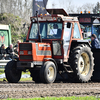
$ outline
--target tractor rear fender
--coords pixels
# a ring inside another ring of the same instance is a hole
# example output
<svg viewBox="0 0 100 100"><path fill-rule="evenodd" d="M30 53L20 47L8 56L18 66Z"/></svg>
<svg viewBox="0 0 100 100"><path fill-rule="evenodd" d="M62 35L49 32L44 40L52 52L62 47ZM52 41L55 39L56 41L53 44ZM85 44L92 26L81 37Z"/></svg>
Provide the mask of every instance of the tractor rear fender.
<svg viewBox="0 0 100 100"><path fill-rule="evenodd" d="M72 40L71 47L70 46L70 51L74 50L73 49L73 48L81 44L85 44L89 46L90 48L91 46L91 45L88 40ZM71 53L72 52L70 52L70 53ZM70 54L69 53L69 55L70 55Z"/></svg>
<svg viewBox="0 0 100 100"><path fill-rule="evenodd" d="M91 46L91 45L88 40L72 40L71 46L71 50L72 49L76 46L80 44L85 44L89 46L90 48Z"/></svg>
<svg viewBox="0 0 100 100"><path fill-rule="evenodd" d="M45 59L44 63L47 61L52 61L55 65L58 71L58 66L56 61L52 58L45 58L44 61Z"/></svg>
<svg viewBox="0 0 100 100"><path fill-rule="evenodd" d="M72 43L81 44L87 44L90 48L91 46L91 45L88 40L73 40Z"/></svg>

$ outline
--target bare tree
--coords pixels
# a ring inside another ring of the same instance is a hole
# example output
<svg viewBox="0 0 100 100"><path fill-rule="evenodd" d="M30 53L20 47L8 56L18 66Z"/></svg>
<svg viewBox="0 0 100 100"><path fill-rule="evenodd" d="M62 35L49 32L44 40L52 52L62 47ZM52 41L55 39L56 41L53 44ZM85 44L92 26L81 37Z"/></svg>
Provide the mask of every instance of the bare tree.
<svg viewBox="0 0 100 100"><path fill-rule="evenodd" d="M97 14L95 13L100 13L100 3L98 1L97 4L95 6L93 10L93 14L94 13Z"/></svg>
<svg viewBox="0 0 100 100"><path fill-rule="evenodd" d="M72 5L72 1L74 0L67 0L66 5L66 12L69 13L74 13L75 11L75 7L76 6Z"/></svg>
<svg viewBox="0 0 100 100"><path fill-rule="evenodd" d="M82 11L88 13L89 10L92 14L93 13L93 9L95 5L91 3L85 3L87 4L83 4L82 6L77 7L77 8L76 12L79 13Z"/></svg>
<svg viewBox="0 0 100 100"><path fill-rule="evenodd" d="M83 10L82 7L78 6L80 7L77 7L76 13L79 13Z"/></svg>
<svg viewBox="0 0 100 100"><path fill-rule="evenodd" d="M89 11L93 13L93 9L95 5L91 3L92 4L89 3L87 3L82 6L83 10L88 12Z"/></svg>
<svg viewBox="0 0 100 100"><path fill-rule="evenodd" d="M0 13L11 13L15 15L19 16L27 20L28 18L28 17L32 16L32 0L0 0Z"/></svg>

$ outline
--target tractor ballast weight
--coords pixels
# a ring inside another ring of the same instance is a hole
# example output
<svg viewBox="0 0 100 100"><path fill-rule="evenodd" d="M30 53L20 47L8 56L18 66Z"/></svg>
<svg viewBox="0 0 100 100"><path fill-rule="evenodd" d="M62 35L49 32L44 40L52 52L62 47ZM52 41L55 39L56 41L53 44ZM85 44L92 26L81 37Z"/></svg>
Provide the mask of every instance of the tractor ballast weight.
<svg viewBox="0 0 100 100"><path fill-rule="evenodd" d="M66 72L73 80L83 82L87 82L91 79L93 72L94 66L94 62L93 55L91 51L90 45L89 45L88 41L84 40L83 39L79 23L77 17L71 17L62 9L47 9L47 11L51 14L49 15L42 15L42 14L37 16L31 17L31 23L27 36L26 42L22 43L19 43L19 60L17 61L12 61L7 64L5 68L5 72L7 80L10 82L18 82L21 76L21 71L24 70L29 69L31 76L35 82L53 83L55 80L58 72L60 72L60 74L64 72ZM40 42L39 36L42 40Z"/></svg>

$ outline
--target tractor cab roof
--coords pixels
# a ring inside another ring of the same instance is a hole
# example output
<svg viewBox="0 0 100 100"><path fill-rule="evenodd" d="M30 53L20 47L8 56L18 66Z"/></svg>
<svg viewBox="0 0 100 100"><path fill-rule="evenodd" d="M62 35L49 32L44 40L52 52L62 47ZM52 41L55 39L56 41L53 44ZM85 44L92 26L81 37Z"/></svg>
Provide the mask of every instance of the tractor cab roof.
<svg viewBox="0 0 100 100"><path fill-rule="evenodd" d="M52 15L55 14L60 14L65 16L69 16L64 9L46 9L48 13Z"/></svg>
<svg viewBox="0 0 100 100"><path fill-rule="evenodd" d="M49 14L45 14L45 15L42 14L38 15L38 20L41 21L78 21L78 18L76 17L70 17L66 12L64 9L46 9ZM31 17L31 21L33 22L37 21L37 20L36 16L32 16L34 17Z"/></svg>

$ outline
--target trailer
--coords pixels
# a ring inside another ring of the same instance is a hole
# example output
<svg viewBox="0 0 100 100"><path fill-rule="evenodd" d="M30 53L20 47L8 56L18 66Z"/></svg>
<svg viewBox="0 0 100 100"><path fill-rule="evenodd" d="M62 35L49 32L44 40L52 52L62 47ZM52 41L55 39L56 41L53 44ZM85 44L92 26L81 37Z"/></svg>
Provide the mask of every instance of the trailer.
<svg viewBox="0 0 100 100"><path fill-rule="evenodd" d="M3 43L4 44L6 48L11 44L11 26L9 25L0 24L0 47ZM0 53L0 66L5 66L10 60L9 59L3 60L2 59L2 55ZM10 57L9 56L8 54L6 58Z"/></svg>

